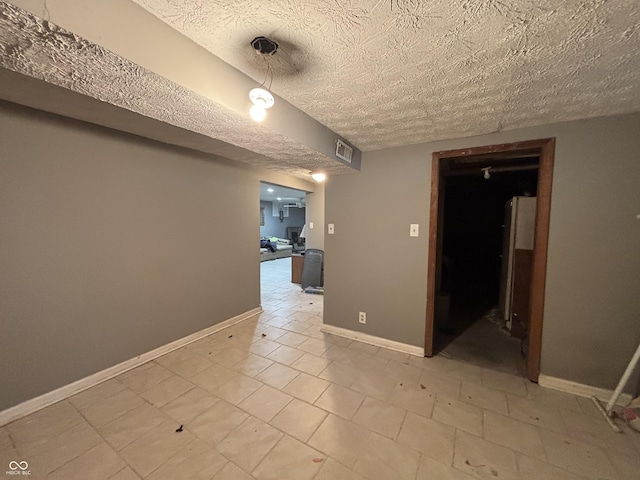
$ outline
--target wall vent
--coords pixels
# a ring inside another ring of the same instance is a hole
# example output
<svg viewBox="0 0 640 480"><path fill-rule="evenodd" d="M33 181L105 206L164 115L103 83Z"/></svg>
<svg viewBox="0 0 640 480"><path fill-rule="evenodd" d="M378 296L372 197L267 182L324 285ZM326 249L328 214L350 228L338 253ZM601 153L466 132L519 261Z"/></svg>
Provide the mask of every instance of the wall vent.
<svg viewBox="0 0 640 480"><path fill-rule="evenodd" d="M351 164L353 153L353 148L348 145L344 142L338 138L336 146L336 156L341 159Z"/></svg>

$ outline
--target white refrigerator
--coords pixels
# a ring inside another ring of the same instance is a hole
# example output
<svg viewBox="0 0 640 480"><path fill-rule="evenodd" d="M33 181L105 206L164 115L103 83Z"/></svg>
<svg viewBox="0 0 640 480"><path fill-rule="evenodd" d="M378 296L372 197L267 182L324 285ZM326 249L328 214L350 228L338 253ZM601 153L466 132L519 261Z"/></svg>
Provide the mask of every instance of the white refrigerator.
<svg viewBox="0 0 640 480"><path fill-rule="evenodd" d="M503 236L501 275L499 306L501 313L506 322L506 326L511 332L513 317L513 292L515 265L515 250L533 250L536 209L536 197L525 197L519 196L508 200L505 206L505 220Z"/></svg>

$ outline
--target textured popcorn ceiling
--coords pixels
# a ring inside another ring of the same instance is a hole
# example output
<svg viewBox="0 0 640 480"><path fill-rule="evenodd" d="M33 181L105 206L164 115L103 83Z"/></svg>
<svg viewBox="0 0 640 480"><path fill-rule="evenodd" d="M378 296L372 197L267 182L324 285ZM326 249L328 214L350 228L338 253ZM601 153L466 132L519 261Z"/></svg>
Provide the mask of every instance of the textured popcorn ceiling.
<svg viewBox="0 0 640 480"><path fill-rule="evenodd" d="M464 136L575 119L640 111L640 3L636 0L397 0L232 0L133 0L140 5L233 66L261 81L265 78L265 64L249 47L250 39L263 34L282 44L271 65L274 75L272 90L364 150Z"/></svg>
<svg viewBox="0 0 640 480"><path fill-rule="evenodd" d="M43 20L0 0L0 67L67 89L169 124L219 140L237 148L223 148L221 153L230 158L308 180L310 171L323 170L330 174L351 173L352 169L284 135L275 133L243 116L135 64L107 50L53 24Z"/></svg>

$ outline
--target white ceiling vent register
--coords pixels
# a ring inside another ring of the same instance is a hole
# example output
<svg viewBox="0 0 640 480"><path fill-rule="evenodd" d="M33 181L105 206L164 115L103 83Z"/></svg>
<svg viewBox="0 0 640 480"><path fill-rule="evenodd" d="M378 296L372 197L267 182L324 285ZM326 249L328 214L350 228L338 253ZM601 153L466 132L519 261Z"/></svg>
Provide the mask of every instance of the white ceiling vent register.
<svg viewBox="0 0 640 480"><path fill-rule="evenodd" d="M353 148L348 145L339 138L336 145L336 155L338 158L350 163L352 162Z"/></svg>

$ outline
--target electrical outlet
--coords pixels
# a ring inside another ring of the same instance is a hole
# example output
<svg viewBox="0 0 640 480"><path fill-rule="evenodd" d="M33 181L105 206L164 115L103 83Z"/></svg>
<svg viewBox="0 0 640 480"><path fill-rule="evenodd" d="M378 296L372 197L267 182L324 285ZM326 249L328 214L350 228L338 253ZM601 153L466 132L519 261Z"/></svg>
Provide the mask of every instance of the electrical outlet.
<svg viewBox="0 0 640 480"><path fill-rule="evenodd" d="M364 324L366 324L366 312L359 312L359 323Z"/></svg>
<svg viewBox="0 0 640 480"><path fill-rule="evenodd" d="M334 224L328 224L328 234L334 234L335 229L334 228Z"/></svg>
<svg viewBox="0 0 640 480"><path fill-rule="evenodd" d="M410 224L410 237L418 237L419 235L419 224Z"/></svg>

